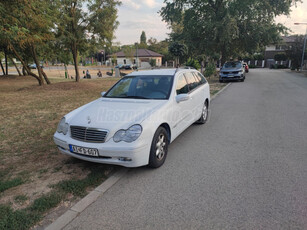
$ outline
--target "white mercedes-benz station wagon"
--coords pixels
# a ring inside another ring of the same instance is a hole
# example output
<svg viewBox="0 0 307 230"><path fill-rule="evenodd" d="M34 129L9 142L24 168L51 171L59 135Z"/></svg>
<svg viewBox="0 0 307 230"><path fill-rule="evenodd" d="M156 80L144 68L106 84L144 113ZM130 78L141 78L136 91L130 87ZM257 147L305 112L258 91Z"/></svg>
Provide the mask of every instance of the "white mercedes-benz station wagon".
<svg viewBox="0 0 307 230"><path fill-rule="evenodd" d="M165 161L168 151L168 146L175 138L192 124L196 122L202 124L208 120L208 111L210 100L209 84L201 73L192 69L160 69L134 72L119 80L109 91L102 93L102 97L79 108L69 113L62 118L54 135L54 142L62 153L87 161L133 167L148 165L152 167L160 167Z"/></svg>

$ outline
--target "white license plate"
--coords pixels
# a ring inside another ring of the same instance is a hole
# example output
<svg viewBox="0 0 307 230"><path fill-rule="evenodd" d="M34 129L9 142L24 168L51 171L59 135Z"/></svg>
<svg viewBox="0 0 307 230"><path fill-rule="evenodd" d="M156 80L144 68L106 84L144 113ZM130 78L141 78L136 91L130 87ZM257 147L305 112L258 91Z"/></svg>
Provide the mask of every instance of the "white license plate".
<svg viewBox="0 0 307 230"><path fill-rule="evenodd" d="M233 77L235 75L228 75L228 77Z"/></svg>
<svg viewBox="0 0 307 230"><path fill-rule="evenodd" d="M79 146L69 145L70 149L71 152L80 154L89 156L93 156L98 157L99 154L98 149L90 148L81 147Z"/></svg>

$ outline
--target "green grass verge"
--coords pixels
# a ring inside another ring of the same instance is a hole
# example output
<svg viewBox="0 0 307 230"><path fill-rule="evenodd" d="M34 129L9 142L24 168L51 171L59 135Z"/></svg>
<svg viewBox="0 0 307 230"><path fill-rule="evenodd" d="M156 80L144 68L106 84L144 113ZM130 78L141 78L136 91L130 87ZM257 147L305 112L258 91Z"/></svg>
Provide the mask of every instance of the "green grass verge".
<svg viewBox="0 0 307 230"><path fill-rule="evenodd" d="M13 230L20 229L18 230L28 229L32 226L38 221L40 220L40 216L36 213L30 212L27 210L18 210L14 211L11 207L4 205L0 205L0 229L7 230Z"/></svg>
<svg viewBox="0 0 307 230"><path fill-rule="evenodd" d="M18 177L11 180L1 181L0 182L0 192L2 192L13 187L15 187L24 183L22 179Z"/></svg>
<svg viewBox="0 0 307 230"><path fill-rule="evenodd" d="M109 168L110 170L114 167L102 165L97 165L97 167L91 168L91 172L88 174L86 178L80 180L76 179L62 181L55 185L53 190L49 193L40 197L33 202L29 207L21 210L14 210L8 205L0 205L0 230L11 230L19 229L21 230L30 228L42 219L45 213L51 209L55 207L63 200L67 197L67 194L71 193L77 196L81 197L86 195L87 193L86 189L90 187L96 186L102 183L106 179L105 170ZM15 200L19 202L24 202L29 198L23 195L15 196ZM10 182L12 185L17 183ZM78 161L75 163L79 163ZM86 162L85 165L86 168Z"/></svg>
<svg viewBox="0 0 307 230"><path fill-rule="evenodd" d="M98 166L99 167L92 168L91 171L85 179L74 179L63 181L57 184L56 187L62 191L66 193L71 193L76 196L80 197L85 195L86 193L86 189L91 186L96 186L100 184L106 177L104 174L104 172L103 168Z"/></svg>

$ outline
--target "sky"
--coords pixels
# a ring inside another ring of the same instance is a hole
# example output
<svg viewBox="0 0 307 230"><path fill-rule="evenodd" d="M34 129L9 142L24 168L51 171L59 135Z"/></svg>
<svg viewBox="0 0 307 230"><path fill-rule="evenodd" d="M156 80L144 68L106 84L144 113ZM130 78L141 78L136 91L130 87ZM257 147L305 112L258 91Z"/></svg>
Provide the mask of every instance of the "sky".
<svg viewBox="0 0 307 230"><path fill-rule="evenodd" d="M119 8L118 15L118 20L120 24L117 29L115 35L116 37L115 42L120 42L121 45L133 44L136 42L140 42L140 38L142 31L145 31L147 39L151 37L155 38L159 41L163 40L169 36L166 34L170 32L167 27L167 23L163 22L158 12L164 4L162 0L121 0L122 4ZM303 0L303 3L297 3L296 8L294 5L291 9L292 11L289 17L285 16L280 16L276 18L276 22L281 23L291 29L293 34L305 34L306 30L306 26L302 25L294 25L294 22L303 22L307 23L307 0Z"/></svg>

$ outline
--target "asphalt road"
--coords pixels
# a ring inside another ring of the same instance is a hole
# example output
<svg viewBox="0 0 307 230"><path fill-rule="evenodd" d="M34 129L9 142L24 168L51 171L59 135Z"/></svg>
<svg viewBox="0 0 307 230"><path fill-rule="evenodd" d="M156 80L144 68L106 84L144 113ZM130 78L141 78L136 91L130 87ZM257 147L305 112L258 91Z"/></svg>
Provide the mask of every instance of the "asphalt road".
<svg viewBox="0 0 307 230"><path fill-rule="evenodd" d="M233 83L212 102L210 122L205 125L193 125L180 136L170 145L169 154L163 167L155 170L144 167L130 170L123 178L65 228L66 229L199 229L307 229L307 77L298 74L276 70L251 70L244 83Z"/></svg>

